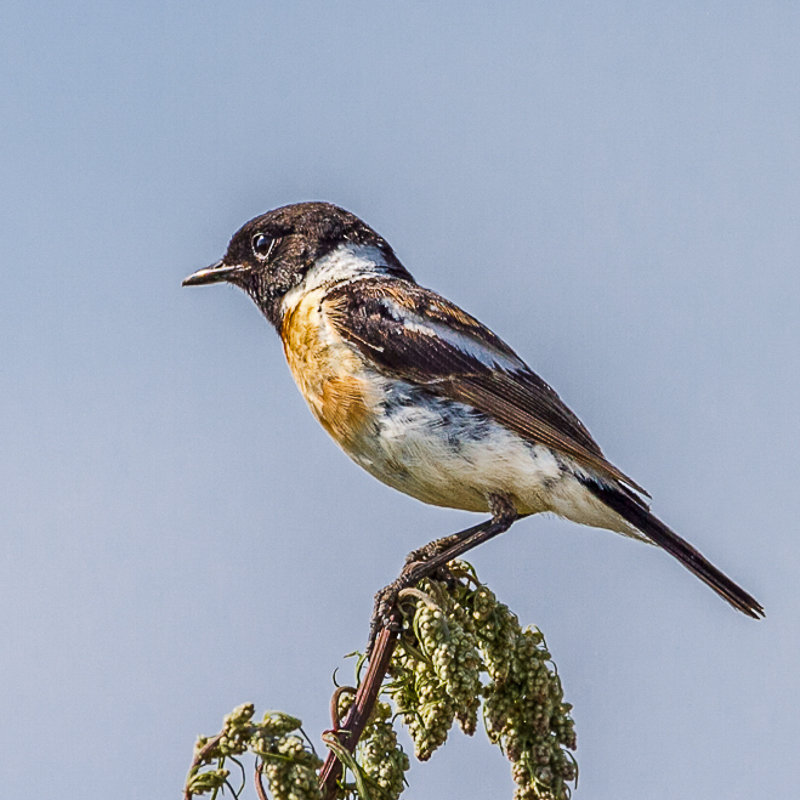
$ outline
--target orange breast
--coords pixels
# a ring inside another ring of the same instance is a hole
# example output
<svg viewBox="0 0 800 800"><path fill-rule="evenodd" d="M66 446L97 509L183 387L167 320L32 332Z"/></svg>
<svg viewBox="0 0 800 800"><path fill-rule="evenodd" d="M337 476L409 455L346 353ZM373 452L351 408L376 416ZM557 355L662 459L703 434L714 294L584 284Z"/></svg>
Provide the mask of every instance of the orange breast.
<svg viewBox="0 0 800 800"><path fill-rule="evenodd" d="M346 450L352 449L359 438L367 434L370 430L372 399L373 395L359 355L335 333L325 320L321 293L312 292L284 316L281 332L286 358L295 380L315 416L332 437Z"/></svg>

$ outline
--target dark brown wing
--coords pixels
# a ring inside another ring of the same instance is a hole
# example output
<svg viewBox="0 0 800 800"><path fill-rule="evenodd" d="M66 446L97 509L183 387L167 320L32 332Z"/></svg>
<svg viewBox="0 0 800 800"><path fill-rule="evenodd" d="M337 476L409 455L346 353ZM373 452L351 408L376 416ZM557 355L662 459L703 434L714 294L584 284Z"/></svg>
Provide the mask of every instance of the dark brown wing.
<svg viewBox="0 0 800 800"><path fill-rule="evenodd" d="M433 393L470 405L528 440L568 455L605 478L620 482L637 491L646 494L640 486L607 461L588 431L548 384L531 371L509 346L471 316L437 294L407 281L384 279L364 279L332 289L324 304L328 316L340 335L357 347L386 373L421 385Z"/></svg>

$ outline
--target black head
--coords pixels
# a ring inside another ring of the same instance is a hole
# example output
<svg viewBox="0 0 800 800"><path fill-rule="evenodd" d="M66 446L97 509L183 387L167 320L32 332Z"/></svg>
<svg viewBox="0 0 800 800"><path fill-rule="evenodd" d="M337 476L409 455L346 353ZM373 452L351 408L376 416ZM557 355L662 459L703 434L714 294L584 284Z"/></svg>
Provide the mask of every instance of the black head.
<svg viewBox="0 0 800 800"><path fill-rule="evenodd" d="M386 241L356 216L337 206L323 202L307 202L277 208L249 221L235 233L222 260L187 277L182 285L197 285L224 281L238 286L248 292L273 324L279 327L281 301L285 294L300 283L316 261L343 244L350 243L378 248L391 271L410 278Z"/></svg>

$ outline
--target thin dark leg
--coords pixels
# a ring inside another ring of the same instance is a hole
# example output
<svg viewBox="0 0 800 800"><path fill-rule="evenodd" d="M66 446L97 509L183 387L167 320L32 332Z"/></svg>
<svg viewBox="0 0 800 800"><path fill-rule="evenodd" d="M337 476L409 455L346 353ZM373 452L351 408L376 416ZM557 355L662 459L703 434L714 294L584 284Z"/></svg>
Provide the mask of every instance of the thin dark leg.
<svg viewBox="0 0 800 800"><path fill-rule="evenodd" d="M367 656L371 653L378 632L384 627L397 600L398 595L401 590L416 584L422 579L431 575L451 561L488 540L506 531L519 517L512 503L507 498L499 496L490 496L490 505L493 518L475 526L434 541L424 547L409 554L404 567L397 579L376 594L367 647Z"/></svg>

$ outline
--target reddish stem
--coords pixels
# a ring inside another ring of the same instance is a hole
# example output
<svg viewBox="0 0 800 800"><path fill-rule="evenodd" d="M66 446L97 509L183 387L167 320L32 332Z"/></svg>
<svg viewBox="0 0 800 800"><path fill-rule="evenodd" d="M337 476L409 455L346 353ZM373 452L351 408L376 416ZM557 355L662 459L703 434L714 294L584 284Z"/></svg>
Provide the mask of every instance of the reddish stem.
<svg viewBox="0 0 800 800"><path fill-rule="evenodd" d="M358 688L355 698L340 728L335 732L343 746L353 753L374 708L395 647L399 636L401 618L398 611L394 609L389 616L388 623L380 632L376 638L365 677ZM336 793L337 783L342 773L342 765L333 752L329 752L320 773L319 785L324 800L333 800Z"/></svg>

